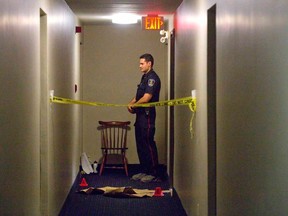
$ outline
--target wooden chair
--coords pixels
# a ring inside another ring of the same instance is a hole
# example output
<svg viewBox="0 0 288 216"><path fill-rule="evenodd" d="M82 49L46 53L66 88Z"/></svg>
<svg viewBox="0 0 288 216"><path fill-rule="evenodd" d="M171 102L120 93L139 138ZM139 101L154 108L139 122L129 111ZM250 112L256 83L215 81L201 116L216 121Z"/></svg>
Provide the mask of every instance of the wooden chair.
<svg viewBox="0 0 288 216"><path fill-rule="evenodd" d="M99 128L101 132L101 147L103 155L100 171L99 175L102 175L103 169L106 168L110 168L125 169L125 172L128 177L128 171L127 164L128 164L126 156L127 144L127 132L129 128L130 130L129 124L130 126L130 121L123 122L121 121L99 121L100 126ZM119 163L119 158L121 161L120 165ZM117 162L118 160L118 163L114 163Z"/></svg>

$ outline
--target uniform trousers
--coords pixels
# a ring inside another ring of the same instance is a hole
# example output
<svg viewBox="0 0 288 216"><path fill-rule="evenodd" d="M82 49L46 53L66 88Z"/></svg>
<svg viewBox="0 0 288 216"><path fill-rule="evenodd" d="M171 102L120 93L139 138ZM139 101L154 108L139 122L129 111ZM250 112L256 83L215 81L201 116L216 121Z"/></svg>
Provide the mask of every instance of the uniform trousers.
<svg viewBox="0 0 288 216"><path fill-rule="evenodd" d="M135 124L135 134L137 150L138 155L141 168L143 173L145 173L149 175L157 175L158 161L158 153L156 144L154 140L155 131L155 127L149 125L144 127L140 124Z"/></svg>

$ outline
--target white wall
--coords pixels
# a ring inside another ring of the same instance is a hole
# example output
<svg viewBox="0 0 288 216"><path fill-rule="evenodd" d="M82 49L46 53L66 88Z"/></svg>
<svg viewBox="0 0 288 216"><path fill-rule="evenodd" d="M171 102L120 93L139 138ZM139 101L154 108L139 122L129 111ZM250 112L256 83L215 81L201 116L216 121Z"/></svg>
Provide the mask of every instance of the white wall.
<svg viewBox="0 0 288 216"><path fill-rule="evenodd" d="M0 9L0 40L1 52L0 56L1 86L0 95L2 100L0 116L1 120L0 131L1 142L0 149L1 166L0 209L0 215L42 215L57 215L64 201L78 170L80 151L79 108L54 105L49 106L48 97L49 89L54 89L56 94L67 97L79 98L79 92L74 94L74 83L80 83L79 62L79 40L75 33L76 18L63 0L45 1L28 0L24 1L14 0L16 1L2 1ZM40 7L47 15L46 72L42 73L40 69ZM43 99L41 107L40 102L42 98L46 98L46 105ZM42 112L46 112L43 118Z"/></svg>
<svg viewBox="0 0 288 216"><path fill-rule="evenodd" d="M225 216L286 215L288 211L287 204L288 197L287 193L288 159L287 134L285 130L288 118L286 110L287 106L287 83L288 79L286 55L288 51L287 40L287 14L288 4L286 0L274 1L239 1L220 0L216 1L184 0L182 4L177 10L176 23L176 97L185 95L192 89L197 89L197 112L194 126L196 134L194 138L190 139L188 128L191 113L183 107L176 108L175 161L175 186L189 215L207 215L207 132L207 113L206 79L207 69L206 65L207 57L207 10L217 1L217 215Z"/></svg>
<svg viewBox="0 0 288 216"><path fill-rule="evenodd" d="M54 215L58 214L79 170L79 164L81 152L81 107L76 105L75 106L52 104L50 107L50 133L51 135L48 153L49 170L48 183L48 203L50 214ZM49 89L53 89L56 96L78 99L80 99L81 90L80 75L80 35L75 33L75 28L77 21L73 13L64 1L54 1L49 3L47 10L48 18L48 69ZM74 84L78 85L78 91L75 92Z"/></svg>
<svg viewBox="0 0 288 216"><path fill-rule="evenodd" d="M287 145L288 135L285 131L287 124L288 117L286 112L288 91L287 86L288 76L286 59L288 50L287 37L288 30L287 25L287 16L288 2L284 0L278 1L238 1L232 5L227 1L223 1L219 4L218 27L218 69L219 73L218 80L219 109L218 114L218 149L219 178L218 182L219 194L218 205L220 214L225 215L285 215L288 211L287 203L288 197L286 192L288 171L288 150ZM228 200L231 205L226 205Z"/></svg>
<svg viewBox="0 0 288 216"><path fill-rule="evenodd" d="M160 43L160 36L159 31L145 31L141 29L141 23L133 25L88 25L84 27L83 52L83 100L120 104L128 104L135 95L139 83L142 75L139 69L139 56L147 52L152 54L155 60L154 69L160 77L162 83L161 90L160 100L165 100L165 95L167 91L167 45ZM91 107L85 106L83 109L83 151L87 153L91 161L98 160L101 158L100 140L100 133L97 129L99 120L127 120L131 121L131 129L128 135L128 146L127 157L130 164L139 163L136 150L134 131L134 127L135 115L130 114L127 110L126 106L122 107ZM165 123L166 125L165 107L157 107L156 133L155 138L158 149L160 163L166 164L167 145L166 140Z"/></svg>
<svg viewBox="0 0 288 216"><path fill-rule="evenodd" d="M190 122L192 117L192 113L188 107L175 107L175 168L174 185L180 196L183 205L189 215L207 215L208 201L207 192L208 183L207 158L207 111L206 102L207 98L206 94L206 52L206 9L208 6L202 1L184 1L178 9L175 18L176 41L175 74L175 98L191 95L191 90L196 90L197 96L197 112L193 120L192 125L194 133L190 131Z"/></svg>
<svg viewBox="0 0 288 216"><path fill-rule="evenodd" d="M0 192L1 196L0 212L5 215L34 214L39 213L39 182L40 178L39 157L39 100L40 96L39 85L39 57L35 54L39 49L39 38L38 33L39 27L39 8L32 1L25 3L18 1L6 1L1 3L0 15L1 25L0 23L1 58L0 56L1 85L0 95L2 100L0 109L1 123L1 135L0 166L2 171ZM21 194L27 194L26 200L21 196L15 196L19 191L21 187ZM17 11L18 8L23 8L23 11Z"/></svg>

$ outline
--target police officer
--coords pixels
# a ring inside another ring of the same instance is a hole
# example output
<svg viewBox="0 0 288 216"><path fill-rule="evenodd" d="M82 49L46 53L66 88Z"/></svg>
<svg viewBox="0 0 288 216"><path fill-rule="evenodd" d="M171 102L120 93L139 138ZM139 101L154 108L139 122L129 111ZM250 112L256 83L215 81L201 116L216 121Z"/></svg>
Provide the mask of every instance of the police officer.
<svg viewBox="0 0 288 216"><path fill-rule="evenodd" d="M155 107L138 107L134 105L160 101L159 100L159 97L161 85L160 79L156 73L153 69L154 61L153 56L147 53L140 56L139 66L140 70L143 74L140 84L138 86L136 95L131 101L128 105L128 111L133 114L136 113L135 130L135 134L138 157L140 162L141 169L141 173L132 176L132 180L140 180L143 182L149 182L157 180L158 156L157 147L154 139L155 131L155 127L156 111Z"/></svg>

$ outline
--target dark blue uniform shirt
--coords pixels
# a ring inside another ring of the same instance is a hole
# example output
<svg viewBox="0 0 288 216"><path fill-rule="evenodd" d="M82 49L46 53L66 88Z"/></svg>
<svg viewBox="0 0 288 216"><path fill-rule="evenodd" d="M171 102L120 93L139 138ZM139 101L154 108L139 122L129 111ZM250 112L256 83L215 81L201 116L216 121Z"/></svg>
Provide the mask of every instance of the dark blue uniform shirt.
<svg viewBox="0 0 288 216"><path fill-rule="evenodd" d="M148 93L152 95L152 99L148 102L158 102L159 100L159 96L161 87L161 83L160 79L154 70L152 68L152 70L142 76L140 84L138 86L136 96L136 101L143 97L145 93ZM136 120L135 125L139 126L148 127L154 127L155 125L156 111L155 107L143 108L145 107L140 107L136 109Z"/></svg>

